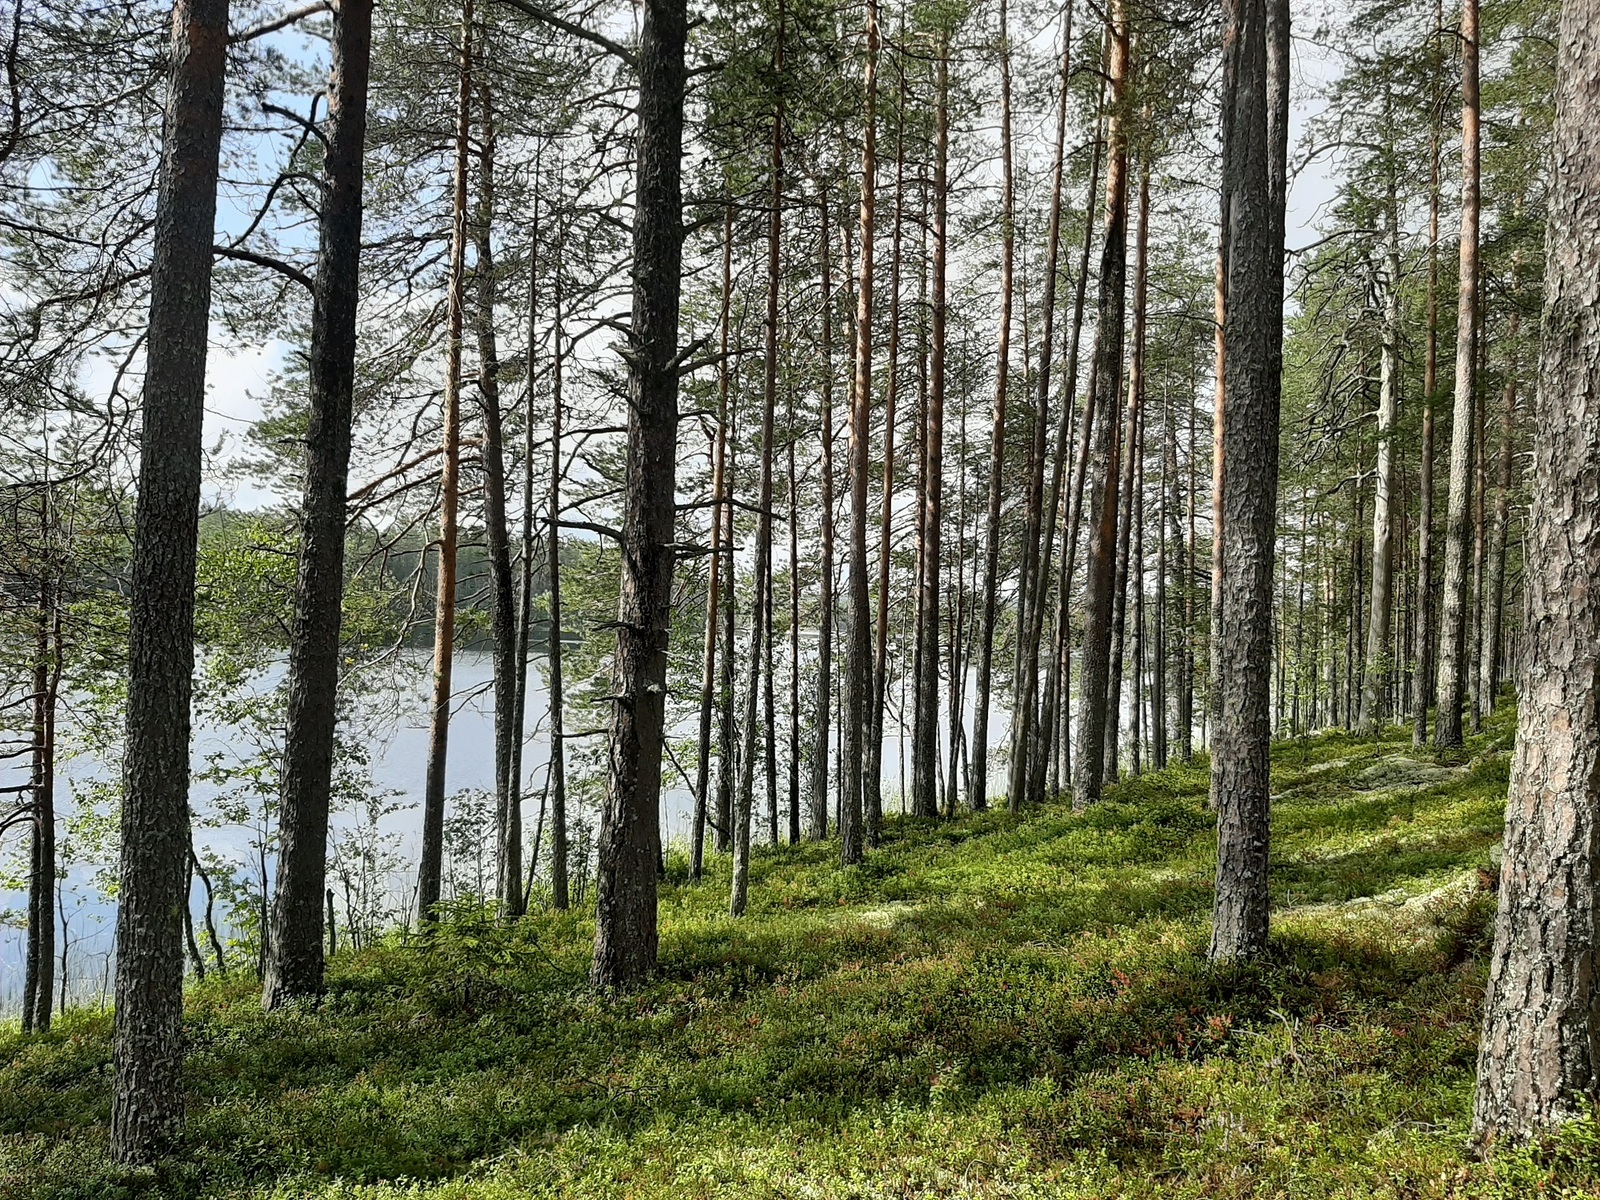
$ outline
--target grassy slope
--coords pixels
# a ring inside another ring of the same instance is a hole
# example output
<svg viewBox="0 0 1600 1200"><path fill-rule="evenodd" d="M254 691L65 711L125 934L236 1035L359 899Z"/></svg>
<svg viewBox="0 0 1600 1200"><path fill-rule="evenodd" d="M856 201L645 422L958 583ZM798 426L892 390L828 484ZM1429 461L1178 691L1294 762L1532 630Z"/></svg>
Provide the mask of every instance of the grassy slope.
<svg viewBox="0 0 1600 1200"><path fill-rule="evenodd" d="M1482 1165L1464 1157L1482 956L1492 900L1478 878L1499 835L1509 733L1502 719L1452 771L1413 765L1399 731L1382 746L1337 735L1279 747L1276 758L1274 957L1264 969L1218 973L1204 963L1215 847L1202 769L1176 769L1123 784L1095 811L973 816L948 825L897 824L864 869L839 871L832 843L758 855L747 920L723 917L726 875L664 891L662 977L637 997L602 1000L582 986L590 928L581 920L542 915L512 934L468 922L441 939L339 958L323 1010L263 1017L249 981L208 982L190 1001L191 1155L158 1176L118 1176L101 1154L108 1112L109 1018L74 1014L43 1039L0 1033L0 1197L102 1197L146 1193L264 1197L783 1196L1499 1196L1600 1194L1600 1157L1587 1124L1543 1148Z"/></svg>

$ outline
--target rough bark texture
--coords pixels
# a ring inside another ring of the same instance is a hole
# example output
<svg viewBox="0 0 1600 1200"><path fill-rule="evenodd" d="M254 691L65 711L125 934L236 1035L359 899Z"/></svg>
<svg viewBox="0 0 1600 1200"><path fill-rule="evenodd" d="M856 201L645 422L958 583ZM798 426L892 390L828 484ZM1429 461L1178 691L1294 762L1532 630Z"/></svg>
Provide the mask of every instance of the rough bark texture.
<svg viewBox="0 0 1600 1200"><path fill-rule="evenodd" d="M149 1163L171 1147L183 1124L182 921L189 841L188 790L195 570L212 255L228 17L227 0L178 0L173 12L171 62L158 183L130 605L129 665L117 925L111 1153L119 1163Z"/></svg>
<svg viewBox="0 0 1600 1200"><path fill-rule="evenodd" d="M1079 722L1074 781L1074 804L1081 807L1097 802L1102 794L1105 753L1106 701L1108 685L1120 462L1115 406L1120 390L1124 316L1128 210L1127 183L1128 147L1122 114L1129 71L1128 24L1120 0L1111 0L1112 33L1110 62L1111 112L1107 130L1108 156L1103 246L1099 279L1098 314L1091 387L1108 412L1094 424L1088 488L1090 532L1084 615L1082 694L1084 701Z"/></svg>
<svg viewBox="0 0 1600 1200"><path fill-rule="evenodd" d="M1430 141L1428 273L1425 306L1426 318L1422 425L1419 463L1418 557L1417 561L1415 657L1411 699L1414 747L1421 748L1427 743L1428 707L1433 694L1434 648L1437 632L1434 616L1434 578L1433 569L1435 421L1438 348L1438 253L1440 206L1440 111L1435 107ZM1442 36L1442 0L1436 0L1435 55Z"/></svg>
<svg viewBox="0 0 1600 1200"><path fill-rule="evenodd" d="M1211 795L1218 817L1219 849L1210 958L1223 961L1257 958L1267 949L1268 893L1270 695L1282 329L1284 157L1288 35L1287 0L1228 0L1224 30L1223 187L1226 278L1224 357L1226 400L1223 428L1222 559L1219 623L1214 632L1216 696L1213 708Z"/></svg>
<svg viewBox="0 0 1600 1200"><path fill-rule="evenodd" d="M447 289L446 357L441 438L440 515L430 728L426 766L417 889L419 921L430 922L441 895L443 856L443 831L452 689L456 600L460 446L460 393L464 296L465 246L468 236L466 204L470 145L473 47L473 0L462 0L452 213L453 223Z"/></svg>
<svg viewBox="0 0 1600 1200"><path fill-rule="evenodd" d="M289 999L320 994L323 984L323 917L330 790L336 726L348 476L354 387L365 125L371 46L372 0L343 0L335 12L324 191L312 312L306 469L301 518L301 545L289 650L287 720L280 783L279 853L263 992L263 1006L273 1009Z"/></svg>
<svg viewBox="0 0 1600 1200"><path fill-rule="evenodd" d="M1462 93L1462 207L1454 400L1437 688L1434 742L1441 748L1460 747L1463 737L1462 705L1471 661L1468 651L1468 582L1472 511L1473 428L1477 367L1478 244L1479 234L1479 93L1478 0L1463 0L1461 15Z"/></svg>
<svg viewBox="0 0 1600 1200"><path fill-rule="evenodd" d="M687 17L685 0L646 0L637 58L639 79L633 265L633 306L628 352L629 408L622 527L622 559L608 784L599 842L595 949L590 977L595 985L624 988L636 985L654 970L657 952L657 865L660 853L659 805L674 533L680 279L683 235L681 182Z"/></svg>
<svg viewBox="0 0 1600 1200"><path fill-rule="evenodd" d="M851 504L847 661L841 746L841 782L843 794L840 810L841 860L847 865L861 861L865 842L876 840L878 813L862 811L864 736L868 723L867 707L872 697L871 660L872 635L868 591L867 536L867 481L870 468L869 427L872 369L873 280L876 174L876 79L879 45L878 0L868 0L866 10L862 179L859 219L861 245L856 325L855 386L851 402L848 476Z"/></svg>
<svg viewBox="0 0 1600 1200"><path fill-rule="evenodd" d="M1533 499L1527 537L1528 624L1521 655L1518 741L1509 792L1496 935L1490 964L1474 1111L1474 1135L1483 1142L1516 1138L1590 1112L1600 1086L1600 997L1596 967L1597 914L1600 910L1600 853L1596 847L1600 806L1600 539L1600 8L1572 2L1563 9L1558 60L1555 145L1546 247L1546 288L1535 424Z"/></svg>

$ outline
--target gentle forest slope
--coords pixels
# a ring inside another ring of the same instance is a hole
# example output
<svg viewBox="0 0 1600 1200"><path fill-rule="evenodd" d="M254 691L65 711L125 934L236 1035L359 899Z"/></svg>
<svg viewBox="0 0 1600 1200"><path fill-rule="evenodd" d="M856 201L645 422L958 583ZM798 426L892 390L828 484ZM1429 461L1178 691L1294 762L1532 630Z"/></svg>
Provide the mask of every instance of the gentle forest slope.
<svg viewBox="0 0 1600 1200"><path fill-rule="evenodd" d="M1406 730L1378 742L1333 734L1275 748L1274 952L1264 968L1223 972L1205 963L1215 851L1203 763L1122 782L1091 812L988 813L948 823L897 822L863 868L841 871L831 843L758 853L747 919L727 919L725 874L690 887L676 861L663 896L662 975L638 996L600 999L585 987L592 925L571 916L535 915L511 932L464 913L430 942L415 937L334 961L324 1008L263 1016L253 979L209 981L189 999L190 1160L155 1176L119 1175L104 1156L110 1077L109 1016L76 1013L43 1037L0 1034L0 1197L228 1196L623 1197L1203 1196L1414 1197L1600 1194L1595 1126L1573 1127L1557 1142L1483 1164L1464 1156L1481 988L1513 715L1508 710L1452 764L1412 755Z"/></svg>

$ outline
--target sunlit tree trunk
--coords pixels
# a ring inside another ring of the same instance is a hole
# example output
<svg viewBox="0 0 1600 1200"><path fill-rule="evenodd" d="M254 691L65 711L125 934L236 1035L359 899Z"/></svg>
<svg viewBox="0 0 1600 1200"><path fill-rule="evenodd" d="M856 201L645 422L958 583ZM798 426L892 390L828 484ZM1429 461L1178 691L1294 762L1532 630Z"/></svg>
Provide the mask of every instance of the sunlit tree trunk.
<svg viewBox="0 0 1600 1200"><path fill-rule="evenodd" d="M1434 740L1441 749L1463 744L1463 704L1470 665L1467 643L1469 630L1468 583L1471 522L1474 403L1477 368L1478 246L1479 234L1479 61L1477 0L1462 0L1460 36L1462 60L1462 206L1455 381L1446 538Z"/></svg>
<svg viewBox="0 0 1600 1200"><path fill-rule="evenodd" d="M1600 858L1596 851L1596 823L1600 808L1600 587L1600 524L1593 513L1600 486L1600 196L1593 182L1600 177L1600 11L1594 4L1567 4L1562 12L1557 69L1555 142L1548 210L1544 312L1534 435L1532 504L1527 535L1527 625L1520 668L1517 746L1510 784L1495 940L1490 958L1473 1118L1473 1133L1481 1145L1510 1141L1592 1113L1600 1074L1596 953L1600 904Z"/></svg>
<svg viewBox="0 0 1600 1200"><path fill-rule="evenodd" d="M452 200L452 230L447 287L446 350L440 491L440 533L438 541L432 689L417 888L419 921L432 921L441 894L446 776L451 709L456 600L460 443L460 396L465 277L465 246L468 236L466 205L470 148L473 51L472 0L463 0Z"/></svg>
<svg viewBox="0 0 1600 1200"><path fill-rule="evenodd" d="M814 742L812 751L809 816L807 835L812 841L826 838L829 821L829 771L834 623L834 558L835 554L834 493L833 346L832 317L833 306L832 253L829 218L831 201L827 188L823 188L820 206L820 270L822 291L821 326L822 379L821 384L821 445L820 584L818 659L814 711Z"/></svg>

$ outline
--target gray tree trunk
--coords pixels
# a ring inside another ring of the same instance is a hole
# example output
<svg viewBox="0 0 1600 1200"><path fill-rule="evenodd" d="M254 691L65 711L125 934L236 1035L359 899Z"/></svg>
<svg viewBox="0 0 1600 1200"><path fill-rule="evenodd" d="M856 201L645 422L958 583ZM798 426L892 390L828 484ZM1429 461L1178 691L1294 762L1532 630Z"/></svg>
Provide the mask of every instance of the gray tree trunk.
<svg viewBox="0 0 1600 1200"><path fill-rule="evenodd" d="M1288 49L1288 0L1230 0L1225 8L1223 142L1224 263L1225 269L1223 475L1219 622L1212 633L1217 691L1213 704L1211 798L1218 815L1219 848L1210 957L1215 961L1249 960L1264 954L1267 942L1273 589L1278 481Z"/></svg>
<svg viewBox="0 0 1600 1200"><path fill-rule="evenodd" d="M1527 535L1527 624L1520 665L1518 741L1509 792L1496 935L1490 962L1473 1118L1474 1135L1482 1143L1514 1139L1590 1112L1600 1086L1600 994L1597 990L1596 915L1600 910L1600 857L1596 851L1597 815L1600 811L1600 587L1600 387L1600 154L1600 8L1591 3L1568 3L1563 9L1558 56L1555 141L1546 244L1545 300L1535 426L1533 500Z"/></svg>

